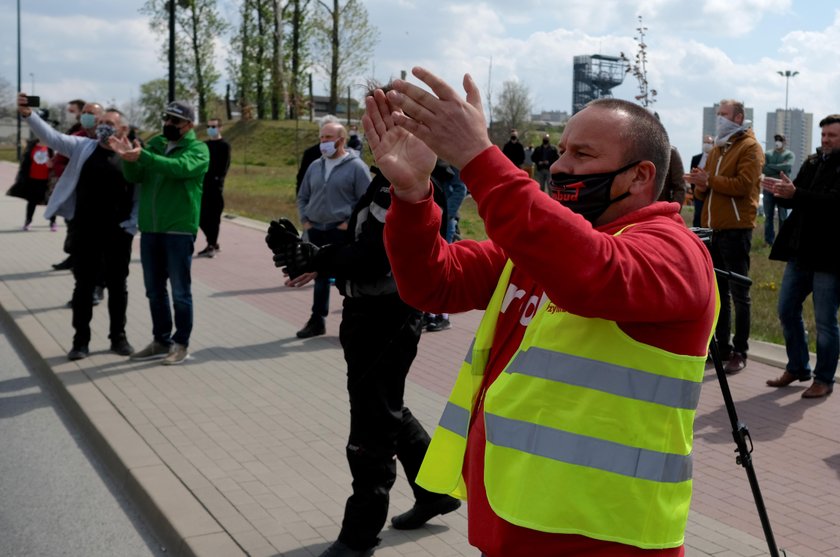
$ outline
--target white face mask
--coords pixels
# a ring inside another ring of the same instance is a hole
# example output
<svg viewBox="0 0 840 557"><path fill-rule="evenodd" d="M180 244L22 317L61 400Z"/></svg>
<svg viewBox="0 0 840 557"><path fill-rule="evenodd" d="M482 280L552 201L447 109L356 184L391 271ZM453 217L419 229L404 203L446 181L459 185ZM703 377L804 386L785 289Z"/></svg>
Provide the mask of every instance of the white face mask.
<svg viewBox="0 0 840 557"><path fill-rule="evenodd" d="M784 145L782 141L776 141L775 144L775 148L779 150L780 150L784 147L782 146Z"/></svg>
<svg viewBox="0 0 840 557"><path fill-rule="evenodd" d="M704 153L708 153L712 150L713 146L713 144L711 143L704 143L702 149Z"/></svg>
<svg viewBox="0 0 840 557"><path fill-rule="evenodd" d="M325 157L330 158L336 153L336 146L334 141L320 142L320 151Z"/></svg>

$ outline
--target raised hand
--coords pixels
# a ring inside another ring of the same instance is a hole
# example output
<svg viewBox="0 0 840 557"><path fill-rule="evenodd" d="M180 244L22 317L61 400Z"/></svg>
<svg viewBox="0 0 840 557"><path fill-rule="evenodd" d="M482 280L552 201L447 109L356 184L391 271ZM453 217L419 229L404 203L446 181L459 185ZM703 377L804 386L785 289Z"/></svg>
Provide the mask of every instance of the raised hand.
<svg viewBox="0 0 840 557"><path fill-rule="evenodd" d="M397 195L406 200L415 201L425 198L429 193L429 179L437 158L428 146L404 129L395 125L392 116L393 109L382 90L376 90L373 95L366 98L366 112L362 119L366 137L374 155L376 164L393 186Z"/></svg>
<svg viewBox="0 0 840 557"><path fill-rule="evenodd" d="M117 137L113 135L108 138L108 147L118 154L122 159L131 162L136 161L139 157L142 150L142 147L139 140L135 140L133 145L127 137Z"/></svg>
<svg viewBox="0 0 840 557"><path fill-rule="evenodd" d="M450 86L429 71L416 66L411 72L433 90L433 94L402 80L396 80L393 84L394 89L388 93L388 101L399 110L393 113L393 121L426 143L437 155L459 168L463 168L467 163L484 150L492 145L488 135L479 90L469 74L464 75L463 83L466 99L457 94Z"/></svg>

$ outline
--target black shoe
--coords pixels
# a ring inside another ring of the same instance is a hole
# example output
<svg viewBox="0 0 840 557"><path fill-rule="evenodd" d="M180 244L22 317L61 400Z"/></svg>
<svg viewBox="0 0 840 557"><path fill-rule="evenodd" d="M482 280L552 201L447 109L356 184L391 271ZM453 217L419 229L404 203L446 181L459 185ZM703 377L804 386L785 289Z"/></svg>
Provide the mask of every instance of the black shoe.
<svg viewBox="0 0 840 557"><path fill-rule="evenodd" d="M209 245L195 255L198 257L204 257L211 258L215 257L217 251L215 247Z"/></svg>
<svg viewBox="0 0 840 557"><path fill-rule="evenodd" d="M445 318L441 315L437 315L432 321L430 321L426 327L426 331L431 332L436 332L444 330L451 328L451 324L449 320Z"/></svg>
<svg viewBox="0 0 840 557"><path fill-rule="evenodd" d="M325 550L319 557L369 557L373 555L374 551L374 547L372 547L361 550L352 549L341 541L336 541Z"/></svg>
<svg viewBox="0 0 840 557"><path fill-rule="evenodd" d="M428 521L436 516L446 514L454 511L460 507L461 503L459 500L449 496L444 496L431 503L415 504L409 511L393 517L391 520L392 527L401 530L408 530L420 528Z"/></svg>
<svg viewBox="0 0 840 557"><path fill-rule="evenodd" d="M68 359L72 361L80 360L86 358L89 354L89 350L87 346L82 346L78 347L74 347L67 355Z"/></svg>
<svg viewBox="0 0 840 557"><path fill-rule="evenodd" d="M56 264L52 264L53 270L67 270L72 269L72 257L68 256L66 259L61 262Z"/></svg>
<svg viewBox="0 0 840 557"><path fill-rule="evenodd" d="M129 356L134 353L134 349L125 336L121 336L116 338L111 341L110 351L122 356Z"/></svg>
<svg viewBox="0 0 840 557"><path fill-rule="evenodd" d="M304 327L296 333L296 337L303 339L326 334L325 333L325 327L324 320L312 317Z"/></svg>

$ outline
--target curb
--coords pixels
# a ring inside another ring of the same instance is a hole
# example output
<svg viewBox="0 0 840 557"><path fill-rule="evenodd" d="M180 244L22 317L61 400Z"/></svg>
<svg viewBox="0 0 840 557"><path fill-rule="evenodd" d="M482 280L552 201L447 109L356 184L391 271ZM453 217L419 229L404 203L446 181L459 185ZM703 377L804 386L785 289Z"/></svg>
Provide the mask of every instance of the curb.
<svg viewBox="0 0 840 557"><path fill-rule="evenodd" d="M123 417L80 366L66 360L63 349L4 283L0 280L0 318L8 327L12 343L22 354L32 370L51 385L69 414L79 427L118 485L125 490L168 553L177 557L222 557L246 555L242 549ZM16 312L20 317L11 317Z"/></svg>

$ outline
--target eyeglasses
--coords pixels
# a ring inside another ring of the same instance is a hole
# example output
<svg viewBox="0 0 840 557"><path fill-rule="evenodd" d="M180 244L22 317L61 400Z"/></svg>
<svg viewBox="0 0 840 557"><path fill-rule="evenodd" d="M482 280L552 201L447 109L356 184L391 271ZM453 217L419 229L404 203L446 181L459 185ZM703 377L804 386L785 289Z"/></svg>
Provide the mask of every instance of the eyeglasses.
<svg viewBox="0 0 840 557"><path fill-rule="evenodd" d="M164 113L163 118L163 122L165 123L170 122L177 125L180 125L186 122L187 122L187 120L170 115Z"/></svg>

